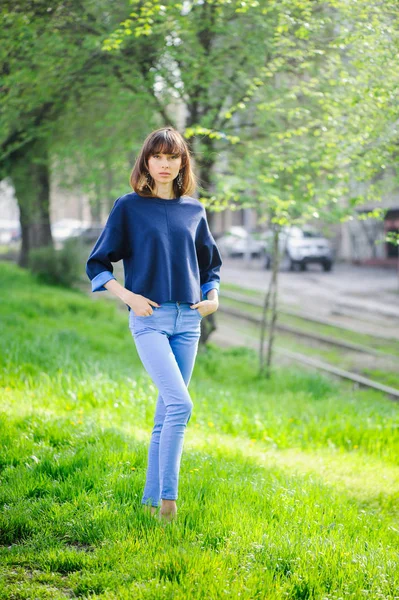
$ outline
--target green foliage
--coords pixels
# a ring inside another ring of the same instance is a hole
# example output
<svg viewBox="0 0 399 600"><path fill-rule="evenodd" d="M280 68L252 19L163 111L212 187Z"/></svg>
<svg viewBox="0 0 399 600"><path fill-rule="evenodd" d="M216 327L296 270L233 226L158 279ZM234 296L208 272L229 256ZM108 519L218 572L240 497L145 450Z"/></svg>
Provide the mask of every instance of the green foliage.
<svg viewBox="0 0 399 600"><path fill-rule="evenodd" d="M391 231L393 232L388 232L386 235L386 241L395 245L399 246L399 233L397 232L395 232Z"/></svg>
<svg viewBox="0 0 399 600"><path fill-rule="evenodd" d="M322 220L326 223L335 223L355 218L363 205L378 202L383 191L387 194L389 184L385 175L388 171L395 177L397 158L397 128L396 101L398 86L398 72L395 66L398 46L397 12L393 2L381 3L364 0L354 3L339 1L304 3L287 1L268 3L267 14L275 18L273 45L267 64L260 69L259 75L262 85L242 119L252 121L251 127L240 131L240 143L235 145L230 163L230 172L218 181L218 191L221 195L238 193L247 203L250 199L264 220L268 219L280 225ZM363 214L362 218L381 218L382 210L375 209ZM245 179L236 175L245 164ZM236 112L237 121L241 122L241 115Z"/></svg>
<svg viewBox="0 0 399 600"><path fill-rule="evenodd" d="M210 184L218 154L230 152L240 139L240 125L236 126L231 117L236 110L240 111L244 119L257 90L264 83L257 75L272 51L275 16L265 17L264 7L258 2L216 0L183 4L172 0L161 3L133 1L134 10L104 42L103 49L108 53L117 56L138 38L141 45L158 43L159 38L166 41L153 68L163 86L157 95L158 105L162 102L161 114L164 121L171 121L168 100L174 106L176 101L185 106L188 112L184 134L190 141L194 152L200 181L205 181L204 190L200 189L200 200L213 209L222 210L231 206L227 195L210 196Z"/></svg>
<svg viewBox="0 0 399 600"><path fill-rule="evenodd" d="M17 152L28 172L32 159L24 155L26 145L37 139L51 158L51 176L56 178L58 187L76 191L76 187L87 194L93 207L93 214L98 219L111 208L116 197L126 192L133 156L141 140L151 127L158 125L157 115L151 103L151 83L146 87L143 74L148 70L143 65L155 51L138 43L135 48L128 47L125 54L114 57L101 50L102 39L117 25L120 11L126 8L126 2L114 3L110 12L107 2L86 0L82 2L73 0L65 4L57 0L51 7L43 7L41 2L24 4L7 2L0 14L3 26L0 30L0 69L3 73L0 94L0 178L10 176L15 163L13 154ZM20 188L29 189L34 185L28 173ZM23 198L20 189L17 195L18 203L25 205L28 200Z"/></svg>
<svg viewBox="0 0 399 600"><path fill-rule="evenodd" d="M4 83L0 97L0 143L5 145L3 157L37 134L49 138L55 166L65 185L82 185L95 203L122 193L120 184L145 133L161 120L175 125L169 103L181 101L188 110L186 137L192 139L199 165L210 171L219 153L226 153L229 167L208 203L220 210L231 203L251 200L261 212L270 214L279 223L296 220L325 218L331 222L348 220L366 200L378 200L384 172L395 170L397 149L396 106L398 83L396 60L398 44L397 9L394 2L330 0L326 2L272 1L211 0L185 3L168 0L113 4L113 12L99 0L94 12L90 2L72 2L44 12L32 4L22 11L18 5L8 4L2 15L7 33L1 39ZM361 193L352 188L364 183ZM95 121L86 117L96 113ZM156 95L154 85L161 83Z"/></svg>
<svg viewBox="0 0 399 600"><path fill-rule="evenodd" d="M82 255L85 250L83 245L78 241L72 238L66 240L61 249L57 250L50 246L38 248L31 250L29 256L29 267L32 273L36 274L41 281L46 283L70 287L79 280L81 268Z"/></svg>

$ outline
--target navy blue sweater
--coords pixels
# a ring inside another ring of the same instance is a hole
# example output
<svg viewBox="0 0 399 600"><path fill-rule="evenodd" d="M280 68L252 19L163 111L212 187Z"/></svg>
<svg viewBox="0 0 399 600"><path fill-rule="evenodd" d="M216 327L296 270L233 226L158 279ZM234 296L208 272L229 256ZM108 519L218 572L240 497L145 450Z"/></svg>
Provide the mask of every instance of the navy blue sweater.
<svg viewBox="0 0 399 600"><path fill-rule="evenodd" d="M167 301L180 301L192 304L201 301L200 290L204 299L208 291L215 288L219 291L220 277L221 257L208 225L204 206L197 200L188 196L172 199L150 198L131 192L116 199L103 229L87 261L86 272L92 284L92 292L105 291L104 283L114 278L112 263L123 260L125 280L124 285L126 289L146 297L160 304Z"/></svg>

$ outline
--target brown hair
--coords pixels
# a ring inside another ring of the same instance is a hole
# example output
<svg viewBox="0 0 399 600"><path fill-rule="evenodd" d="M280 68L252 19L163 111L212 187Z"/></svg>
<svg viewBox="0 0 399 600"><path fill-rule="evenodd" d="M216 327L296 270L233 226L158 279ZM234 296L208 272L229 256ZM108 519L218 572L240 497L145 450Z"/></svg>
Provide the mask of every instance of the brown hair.
<svg viewBox="0 0 399 600"><path fill-rule="evenodd" d="M149 173L147 160L151 156L160 153L181 155L182 159L180 170L182 181L182 185L180 189L177 182L177 176L173 181L173 189L174 197L179 197L185 195L192 195L195 191L197 183L195 174L192 169L190 152L187 143L181 134L177 130L172 127L164 127L150 133L145 140L136 161L130 176L130 184L134 191L140 195L148 197L154 196L155 192L155 184L154 180Z"/></svg>

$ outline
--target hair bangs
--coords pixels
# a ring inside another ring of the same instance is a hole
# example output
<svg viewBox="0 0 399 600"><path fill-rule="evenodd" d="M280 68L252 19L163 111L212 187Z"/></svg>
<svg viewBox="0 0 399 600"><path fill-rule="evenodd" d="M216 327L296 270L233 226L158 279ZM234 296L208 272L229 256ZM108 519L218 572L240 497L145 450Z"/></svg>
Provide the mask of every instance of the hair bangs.
<svg viewBox="0 0 399 600"><path fill-rule="evenodd" d="M157 135L153 139L148 152L152 155L161 153L169 155L175 154L179 155L183 155L185 150L183 146L176 137L168 132L164 132Z"/></svg>

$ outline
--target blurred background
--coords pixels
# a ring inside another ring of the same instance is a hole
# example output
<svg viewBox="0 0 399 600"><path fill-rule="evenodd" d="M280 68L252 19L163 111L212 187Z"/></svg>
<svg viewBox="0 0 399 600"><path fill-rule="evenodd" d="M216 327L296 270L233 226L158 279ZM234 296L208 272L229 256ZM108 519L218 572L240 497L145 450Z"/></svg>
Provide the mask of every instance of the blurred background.
<svg viewBox="0 0 399 600"><path fill-rule="evenodd" d="M206 207L210 227L223 257L220 319L217 327L213 315L204 326L202 342L212 335L216 341L230 343L244 340L233 322L223 322L223 310L250 311L249 306L226 294L248 289L274 323L278 300L268 306L267 294L277 287L281 322L285 319L282 310L301 311L302 325L308 331L310 315L319 319L318 326L341 327L353 332L399 340L399 190L397 164L398 146L398 15L395 3L363 2L227 2L197 0L159 4L152 2L73 2L5 2L2 9L1 58L2 66L0 156L0 259L27 269L54 284L76 287L91 296L84 265L116 198L130 191L129 175L144 138L153 129L169 124L180 130L190 146L199 183L196 196ZM123 265L115 264L115 276L123 282Z"/></svg>

